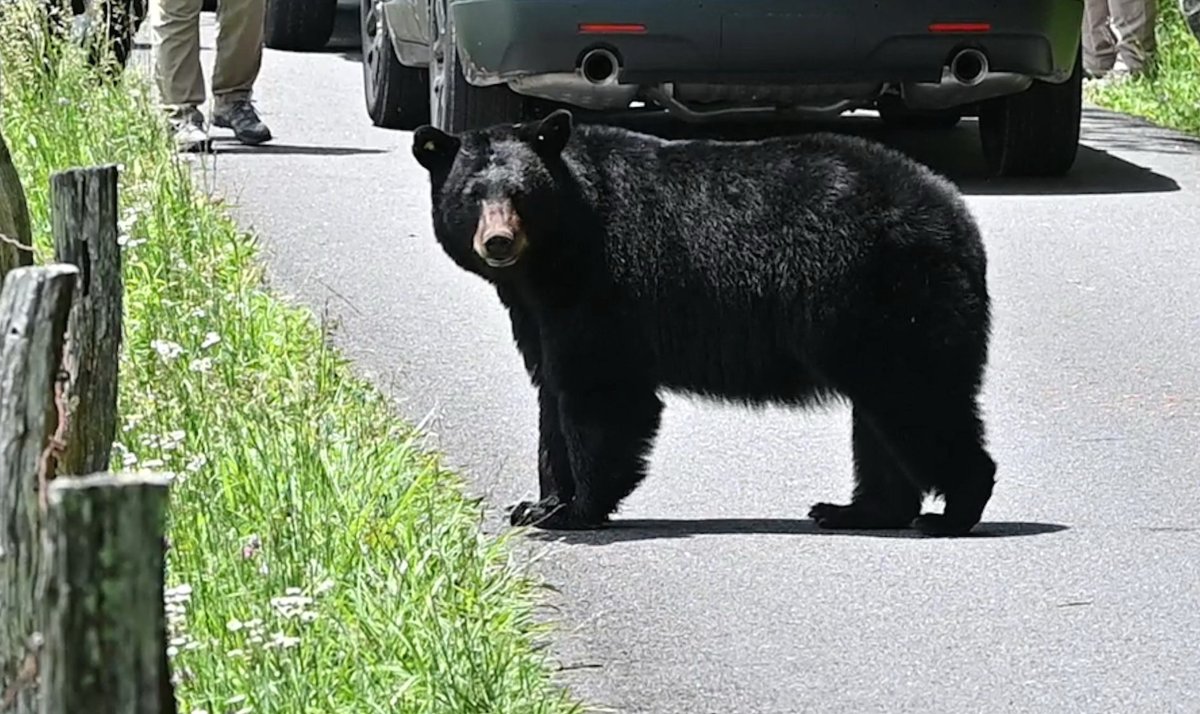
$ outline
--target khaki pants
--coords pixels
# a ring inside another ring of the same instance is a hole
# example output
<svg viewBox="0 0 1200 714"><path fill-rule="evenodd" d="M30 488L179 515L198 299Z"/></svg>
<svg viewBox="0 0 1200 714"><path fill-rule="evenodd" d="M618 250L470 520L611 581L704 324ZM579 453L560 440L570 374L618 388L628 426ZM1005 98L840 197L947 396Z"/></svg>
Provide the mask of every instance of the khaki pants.
<svg viewBox="0 0 1200 714"><path fill-rule="evenodd" d="M1115 68L1137 73L1142 71L1156 50L1155 27L1157 12L1156 0L1085 0L1082 34L1083 64L1086 71L1094 75L1102 75Z"/></svg>
<svg viewBox="0 0 1200 714"><path fill-rule="evenodd" d="M205 83L200 61L200 41L199 20L203 0L151 0L150 15L151 34L155 60L155 75L162 104L173 118L183 118L195 111L206 99ZM214 111L224 110L229 103L249 98L261 66L265 0L219 0L217 7L217 32L212 83Z"/></svg>

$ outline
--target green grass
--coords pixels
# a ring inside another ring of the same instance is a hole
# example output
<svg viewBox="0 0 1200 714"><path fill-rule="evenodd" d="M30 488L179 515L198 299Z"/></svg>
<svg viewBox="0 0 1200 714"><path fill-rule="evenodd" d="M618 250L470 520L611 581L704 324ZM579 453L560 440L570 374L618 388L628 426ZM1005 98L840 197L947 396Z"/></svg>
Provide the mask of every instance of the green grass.
<svg viewBox="0 0 1200 714"><path fill-rule="evenodd" d="M1150 72L1144 76L1109 85L1089 83L1084 96L1101 107L1142 117L1162 126L1200 135L1200 46L1187 28L1175 0L1167 0L1159 3L1159 19L1156 29L1158 53Z"/></svg>
<svg viewBox="0 0 1200 714"><path fill-rule="evenodd" d="M126 327L121 365L118 467L175 471L169 529L168 604L181 713L411 712L556 714L578 709L551 680L553 666L542 654L542 625L534 619L539 586L512 558L511 544L478 533L479 505L464 498L459 480L419 447L419 435L397 422L384 399L352 376L309 313L283 304L265 291L256 262L256 244L193 184L187 164L174 155L144 79L132 71L113 86L92 81L79 51L64 50L48 72L35 60L45 39L30 31L33 9L6 4L0 24L3 129L29 193L39 263L50 257L47 186L52 170L112 162L120 164Z"/></svg>

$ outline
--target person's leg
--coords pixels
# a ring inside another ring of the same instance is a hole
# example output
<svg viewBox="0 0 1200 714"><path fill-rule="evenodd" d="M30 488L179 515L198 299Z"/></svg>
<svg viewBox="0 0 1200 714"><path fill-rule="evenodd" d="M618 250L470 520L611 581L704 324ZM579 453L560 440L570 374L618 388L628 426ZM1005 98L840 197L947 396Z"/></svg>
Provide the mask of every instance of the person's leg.
<svg viewBox="0 0 1200 714"><path fill-rule="evenodd" d="M1108 0L1085 0L1084 7L1082 33L1082 44L1083 66L1086 74L1093 77L1101 77L1112 69L1116 57L1115 40L1109 24L1109 15Z"/></svg>
<svg viewBox="0 0 1200 714"><path fill-rule="evenodd" d="M239 140L248 144L257 144L271 139L271 133L258 116L251 103L252 91L261 67L263 48L263 31L265 8L265 0L220 0L217 9L217 22L216 57L213 73L213 125L231 128Z"/></svg>
<svg viewBox="0 0 1200 714"><path fill-rule="evenodd" d="M1200 0L1179 0L1180 4L1180 9L1187 25L1197 40L1200 41Z"/></svg>
<svg viewBox="0 0 1200 714"><path fill-rule="evenodd" d="M1117 39L1117 55L1114 71L1135 75L1144 72L1152 60L1156 50L1155 26L1157 15L1156 0L1110 0L1110 5L1114 32Z"/></svg>
<svg viewBox="0 0 1200 714"><path fill-rule="evenodd" d="M209 146L203 118L198 108L205 101L205 85L200 60L199 18L202 4L201 0L152 0L150 8L151 40L154 57L156 83L159 93L159 101L175 131L177 143L182 150L205 150Z"/></svg>

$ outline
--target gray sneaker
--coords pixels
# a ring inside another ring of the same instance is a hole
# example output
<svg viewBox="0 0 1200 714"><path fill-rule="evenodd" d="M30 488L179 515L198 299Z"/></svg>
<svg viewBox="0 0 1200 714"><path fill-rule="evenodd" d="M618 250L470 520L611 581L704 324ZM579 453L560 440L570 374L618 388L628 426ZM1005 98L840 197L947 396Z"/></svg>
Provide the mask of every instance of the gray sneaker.
<svg viewBox="0 0 1200 714"><path fill-rule="evenodd" d="M211 140L205 127L203 117L198 110L185 117L172 120L173 139L179 152L208 152L211 148Z"/></svg>
<svg viewBox="0 0 1200 714"><path fill-rule="evenodd" d="M237 139L244 144L255 145L268 141L272 138L270 130L261 120L249 100L237 100L225 107L214 111L212 122L214 126L232 129Z"/></svg>

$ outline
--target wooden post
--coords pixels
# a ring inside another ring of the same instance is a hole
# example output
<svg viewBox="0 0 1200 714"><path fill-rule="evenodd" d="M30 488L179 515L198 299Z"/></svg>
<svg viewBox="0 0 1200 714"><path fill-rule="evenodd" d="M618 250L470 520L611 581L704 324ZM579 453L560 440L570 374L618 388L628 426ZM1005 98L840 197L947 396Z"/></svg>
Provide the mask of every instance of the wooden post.
<svg viewBox="0 0 1200 714"><path fill-rule="evenodd" d="M176 711L166 666L163 538L171 477L163 475L121 473L57 479L50 485L45 545L44 640L40 660L42 699L41 714L78 714L84 712L111 712L115 714L162 714Z"/></svg>
<svg viewBox="0 0 1200 714"><path fill-rule="evenodd" d="M29 266L33 261L30 220L23 185L14 165L2 132L0 132L0 280L10 270L16 267Z"/></svg>
<svg viewBox="0 0 1200 714"><path fill-rule="evenodd" d="M25 714L36 711L37 661L30 649L41 603L35 596L41 565L41 541L39 535L39 497L45 498L45 462L59 420L54 397L64 335L77 269L64 264L44 267L20 267L6 274L0 293L0 491L0 695L0 709Z"/></svg>
<svg viewBox="0 0 1200 714"><path fill-rule="evenodd" d="M114 165L64 171L51 176L52 228L55 246L55 261L79 266L81 277L71 311L63 367L69 375L66 397L68 413L64 450L58 462L58 473L77 475L108 471L117 423L118 356L121 340L123 301L120 248L117 241L118 173Z"/></svg>
<svg viewBox="0 0 1200 714"><path fill-rule="evenodd" d="M31 229L27 203L23 185L13 163L2 131L0 131L0 281L12 268L32 265L33 261ZM4 82L0 76L0 86Z"/></svg>

